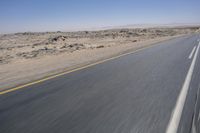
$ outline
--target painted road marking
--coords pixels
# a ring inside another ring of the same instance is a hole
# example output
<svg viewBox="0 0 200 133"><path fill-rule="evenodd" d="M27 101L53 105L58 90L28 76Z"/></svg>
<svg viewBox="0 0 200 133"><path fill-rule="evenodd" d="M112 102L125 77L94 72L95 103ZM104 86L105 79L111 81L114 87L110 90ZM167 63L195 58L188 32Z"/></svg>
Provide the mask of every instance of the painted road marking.
<svg viewBox="0 0 200 133"><path fill-rule="evenodd" d="M193 118L192 123L192 129L191 133L197 133L196 128L195 119L196 121L196 115L197 111L196 113L197 109L197 106L199 98L199 94L200 88L198 88L196 96L196 100L195 105ZM199 121L200 113L199 111L197 122Z"/></svg>
<svg viewBox="0 0 200 133"><path fill-rule="evenodd" d="M177 133L177 132L179 125L182 113L186 98L189 88L189 87L191 80L194 69L198 54L200 45L200 43L199 43L191 64L186 77L180 93L174 109L170 119L169 123L167 127L166 133Z"/></svg>
<svg viewBox="0 0 200 133"><path fill-rule="evenodd" d="M200 112L199 110L198 117L198 122L200 119Z"/></svg>
<svg viewBox="0 0 200 133"><path fill-rule="evenodd" d="M192 59L194 53L196 49L196 47L195 45L191 52L188 58L191 59Z"/></svg>
<svg viewBox="0 0 200 133"><path fill-rule="evenodd" d="M160 44L158 43L155 44L156 45L151 45L143 48L141 48L137 50L123 54L116 56L103 60L97 62L81 67L68 71L63 72L58 74L56 74L52 76L47 77L39 80L28 83L17 87L2 91L0 91L0 95L6 94L11 92L19 90L29 86L43 82L54 78L68 74L74 72L84 69L101 64L108 61L112 60L128 55L141 51L145 49L152 48L150 47L154 47L157 45L156 44L158 45Z"/></svg>

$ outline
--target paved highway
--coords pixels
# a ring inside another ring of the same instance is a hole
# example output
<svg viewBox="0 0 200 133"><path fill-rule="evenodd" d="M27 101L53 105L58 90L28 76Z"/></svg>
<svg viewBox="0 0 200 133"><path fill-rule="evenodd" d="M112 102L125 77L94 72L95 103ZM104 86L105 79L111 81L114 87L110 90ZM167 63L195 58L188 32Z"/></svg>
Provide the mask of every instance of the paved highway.
<svg viewBox="0 0 200 133"><path fill-rule="evenodd" d="M198 117L196 122L193 121L194 114L199 115L197 103L198 96L197 93L200 86L200 54L198 38L200 40L200 35L189 35L181 37L163 42L148 48L106 62L64 75L36 84L31 85L11 92L0 95L0 133L177 133L189 133L192 129L194 133L197 129L195 122L198 123Z"/></svg>

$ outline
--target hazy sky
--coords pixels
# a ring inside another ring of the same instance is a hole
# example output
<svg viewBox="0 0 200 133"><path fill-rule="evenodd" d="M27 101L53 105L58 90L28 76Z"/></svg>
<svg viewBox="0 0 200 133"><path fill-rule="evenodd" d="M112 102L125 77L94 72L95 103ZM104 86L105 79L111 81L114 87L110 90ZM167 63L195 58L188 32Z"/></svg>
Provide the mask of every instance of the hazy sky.
<svg viewBox="0 0 200 133"><path fill-rule="evenodd" d="M27 31L55 31L60 30L64 31L77 29L110 26L116 26L134 24L157 24L180 23L200 23L200 0L0 0L0 33L20 32Z"/></svg>

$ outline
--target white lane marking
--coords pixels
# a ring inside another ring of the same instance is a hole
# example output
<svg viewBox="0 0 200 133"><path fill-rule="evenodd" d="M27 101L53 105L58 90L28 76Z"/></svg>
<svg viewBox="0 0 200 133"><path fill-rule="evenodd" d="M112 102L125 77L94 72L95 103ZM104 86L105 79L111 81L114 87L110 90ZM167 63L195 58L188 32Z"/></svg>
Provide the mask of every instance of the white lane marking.
<svg viewBox="0 0 200 133"><path fill-rule="evenodd" d="M198 116L198 122L200 119L200 110Z"/></svg>
<svg viewBox="0 0 200 133"><path fill-rule="evenodd" d="M197 92L196 96L197 95L195 104L194 113L192 124L192 132L190 133L197 133L196 128L196 124L195 123L196 117L197 105L199 97L199 94L200 88L198 88ZM198 113L198 118L197 123L199 121L199 117L200 117ZM200 113L200 112L199 111L199 113Z"/></svg>
<svg viewBox="0 0 200 133"><path fill-rule="evenodd" d="M178 128L180 121L182 113L186 98L189 88L189 87L191 80L195 65L197 58L198 53L199 51L199 47L200 43L199 43L193 59L189 69L183 85L177 101L174 109L172 114L168 125L166 131L166 133L177 133Z"/></svg>
<svg viewBox="0 0 200 133"><path fill-rule="evenodd" d="M188 58L191 59L192 59L194 53L196 49L196 47L195 45L191 52Z"/></svg>
<svg viewBox="0 0 200 133"><path fill-rule="evenodd" d="M194 124L192 127L192 133L197 133L196 128L196 126Z"/></svg>

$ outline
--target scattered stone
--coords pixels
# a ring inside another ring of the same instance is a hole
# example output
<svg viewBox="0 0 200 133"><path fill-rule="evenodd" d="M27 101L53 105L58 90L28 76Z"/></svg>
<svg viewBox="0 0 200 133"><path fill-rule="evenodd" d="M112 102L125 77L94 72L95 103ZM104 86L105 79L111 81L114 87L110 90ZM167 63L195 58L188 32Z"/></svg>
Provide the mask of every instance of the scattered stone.
<svg viewBox="0 0 200 133"><path fill-rule="evenodd" d="M99 46L95 47L97 48L104 48L106 46L101 45Z"/></svg>

